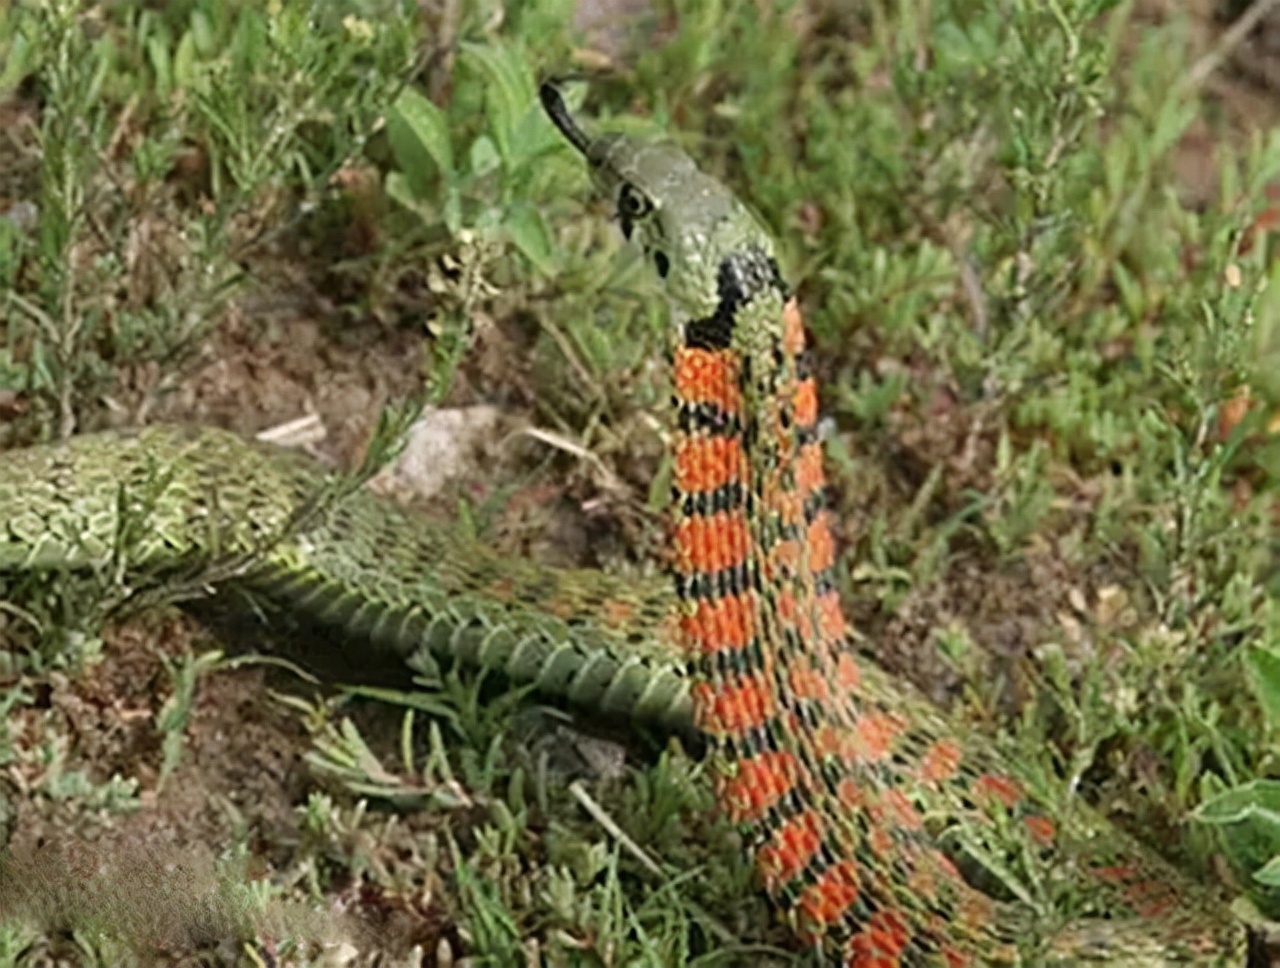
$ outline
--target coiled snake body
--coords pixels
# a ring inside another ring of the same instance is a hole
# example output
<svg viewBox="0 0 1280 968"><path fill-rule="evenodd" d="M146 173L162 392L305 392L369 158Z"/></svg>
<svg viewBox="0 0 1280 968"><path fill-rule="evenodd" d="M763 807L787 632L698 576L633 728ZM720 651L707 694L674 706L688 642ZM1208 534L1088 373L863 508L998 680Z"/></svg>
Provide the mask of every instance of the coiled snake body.
<svg viewBox="0 0 1280 968"><path fill-rule="evenodd" d="M220 431L154 427L131 435L107 434L6 454L0 470L0 571L110 567L141 580L190 573L212 575L412 662L432 656L495 670L594 714L706 739L715 760L717 802L745 833L763 886L796 933L834 964L871 968L991 965L1244 966L1244 934L1220 903L1085 808L1055 809L1033 792L1039 784L873 664L852 657L832 577L836 558L822 503L823 475L814 380L806 367L801 317L781 278L769 236L738 200L675 147L611 134L591 140L570 118L555 88L543 86L543 105L588 163L596 186L662 279L671 305L675 388L675 594L586 572L560 572L500 557L431 521L357 491L330 503L315 500L326 479L307 463Z"/></svg>

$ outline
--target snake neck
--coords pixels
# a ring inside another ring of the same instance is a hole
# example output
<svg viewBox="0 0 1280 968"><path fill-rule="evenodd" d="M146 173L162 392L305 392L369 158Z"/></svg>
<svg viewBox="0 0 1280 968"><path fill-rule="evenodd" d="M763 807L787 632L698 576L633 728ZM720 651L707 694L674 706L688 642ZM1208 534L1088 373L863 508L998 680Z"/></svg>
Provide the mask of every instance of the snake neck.
<svg viewBox="0 0 1280 968"><path fill-rule="evenodd" d="M676 432L674 451L676 590L683 605L681 639L698 674L698 725L731 760L773 751L801 756L807 751L795 741L797 728L813 729L826 718L844 716L845 708L829 688L833 668L852 674L852 665L838 660L846 630L834 584L835 548L823 505L823 452L817 433L817 393L805 354L803 326L794 298L789 298L772 261L748 260L720 269L722 300L712 316L679 325L682 338L674 353Z"/></svg>
<svg viewBox="0 0 1280 968"><path fill-rule="evenodd" d="M777 903L813 937L825 934L857 899L858 868L849 853L824 850L826 821L818 802L827 748L853 723L856 670L841 647L847 633L834 582L835 548L824 508L823 448L817 433L817 391L806 357L802 319L770 259L751 252L719 268L719 303L712 315L677 326L681 339L674 352L676 424L674 459L676 590L682 605L681 639L694 672L694 719L720 758L715 790L722 809L752 839L758 870Z"/></svg>
<svg viewBox="0 0 1280 968"><path fill-rule="evenodd" d="M694 672L692 691L695 721L717 755L716 795L721 808L751 843L758 875L779 909L804 940L838 953L845 965L970 964L977 945L994 948L984 930L947 932L940 911L971 905L970 924L986 922L984 900L966 889L951 863L919 837L922 824L911 802L886 783L881 771L895 727L890 714L864 696L837 593L835 544L824 504L823 446L818 436L818 391L806 354L802 316L767 255L751 249L725 260L718 273L719 302L713 314L677 325L681 338L674 352L676 423L674 454L676 589L681 605L680 638ZM890 883L869 883L873 871L896 865L901 882L933 886L922 905L907 902ZM935 919L934 931L920 930L921 920Z"/></svg>

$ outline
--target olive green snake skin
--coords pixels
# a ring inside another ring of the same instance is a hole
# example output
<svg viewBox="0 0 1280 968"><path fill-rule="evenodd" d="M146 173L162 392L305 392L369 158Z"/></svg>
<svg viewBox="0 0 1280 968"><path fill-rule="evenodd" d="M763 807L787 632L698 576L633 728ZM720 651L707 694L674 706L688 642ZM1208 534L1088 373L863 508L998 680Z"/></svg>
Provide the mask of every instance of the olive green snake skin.
<svg viewBox="0 0 1280 968"><path fill-rule="evenodd" d="M489 670L590 716L694 738L690 689L668 625L675 598L668 586L583 571L559 571L502 556L432 519L357 490L333 496L329 477L305 459L219 430L153 427L133 433L106 433L4 454L0 462L0 573L99 570L132 591L231 586L328 630L351 651L390 654L421 668L442 660L471 670ZM1083 865L1138 864L1163 903L1145 918L1139 904L1099 885L1096 896L1077 904L1068 923L1032 928L1039 910L1034 896L1000 928L1004 934L1048 932L1053 939L1019 964L1106 965L1110 968L1245 964L1243 933L1214 899L1086 809L1053 819ZM862 691L904 723L908 748L924 750L935 737L959 736L969 770L1003 762L989 743L956 727L911 689L864 661ZM1017 895L1016 878L989 857L976 865ZM962 841L956 851L973 861L986 841ZM989 963L1010 964L1004 953ZM1124 917L1106 917L1123 906Z"/></svg>
<svg viewBox="0 0 1280 968"><path fill-rule="evenodd" d="M500 673L514 686L526 686L594 715L692 736L688 690L672 647L659 635L669 603L666 587L636 588L635 582L591 572L556 572L502 555L462 536L442 522L379 500L365 489L355 490L328 508L321 507L329 479L314 463L296 454L215 429L156 426L135 433L83 435L61 445L6 453L0 473L0 571L104 569L128 576L135 590L174 581L219 584L201 576L234 575L234 584L376 652L393 653L415 667L440 662Z"/></svg>

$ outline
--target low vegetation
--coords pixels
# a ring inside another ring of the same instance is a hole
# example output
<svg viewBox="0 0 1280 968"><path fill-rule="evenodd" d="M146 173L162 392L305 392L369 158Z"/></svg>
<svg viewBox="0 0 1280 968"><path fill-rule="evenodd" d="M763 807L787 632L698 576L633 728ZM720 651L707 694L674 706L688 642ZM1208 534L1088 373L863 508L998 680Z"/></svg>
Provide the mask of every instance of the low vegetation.
<svg viewBox="0 0 1280 968"><path fill-rule="evenodd" d="M0 12L0 449L158 419L220 423L248 433L316 412L332 456L355 467L385 405L495 403L540 432L541 446L490 441L505 456L489 479L458 483L442 502L488 540L561 563L634 570L660 554L669 470L662 455L664 315L655 285L590 195L583 170L538 110L535 81L547 75L592 75L569 93L595 125L669 134L744 196L775 231L811 328L823 389L845 600L868 652L1110 813L1205 881L1269 917L1279 913L1280 632L1275 561L1280 438L1280 329L1268 188L1280 172L1280 141L1225 61L1204 62L1217 27L1174 4L1079 0L803 2L461 3L18 0ZM255 964L691 965L804 963L754 892L735 834L714 818L700 765L677 748L600 746L528 704L452 679L424 692L321 689L279 659L255 659L167 610L119 614L119 576L53 576L0 583L0 785L18 811L11 853L0 869L0 965Z"/></svg>

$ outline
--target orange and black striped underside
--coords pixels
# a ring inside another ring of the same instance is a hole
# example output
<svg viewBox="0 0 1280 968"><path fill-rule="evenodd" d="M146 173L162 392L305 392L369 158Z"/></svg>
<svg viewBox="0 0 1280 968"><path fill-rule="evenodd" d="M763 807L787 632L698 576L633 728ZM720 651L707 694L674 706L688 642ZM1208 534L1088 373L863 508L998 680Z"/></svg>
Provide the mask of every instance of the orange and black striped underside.
<svg viewBox="0 0 1280 968"><path fill-rule="evenodd" d="M683 605L679 629L694 673L695 720L721 758L716 793L722 809L750 838L763 885L804 939L840 953L843 963L861 968L974 964L979 951L991 954L992 902L965 885L950 860L934 847L912 799L901 790L903 750L896 746L907 725L895 711L859 701L859 673L850 653L835 581L836 551L824 508L825 483L816 384L807 364L802 319L770 262L748 252L720 268L720 305L710 318L686 323L673 360L677 430L674 452L676 586ZM961 746L942 738L912 756L917 784L927 788L952 780L961 768ZM1022 793L1003 776L976 776L969 792L1004 809L1018 806ZM761 329L769 331L767 362L760 364Z"/></svg>
<svg viewBox="0 0 1280 968"><path fill-rule="evenodd" d="M710 318L686 323L673 360L678 431L674 452L676 586L684 608L679 627L695 674L695 723L707 734L725 765L716 787L721 808L753 838L757 869L767 889L804 937L839 949L850 966L900 965L914 943L907 916L884 903L863 884L873 874L834 830L820 790L830 761L866 754L877 743L873 719L861 723L863 750L853 750L828 711L836 695L857 689L857 669L842 648L846 630L834 582L835 546L825 515L823 457L817 431L817 388L804 356L804 328L795 301L785 294L775 267L750 252L720 267L720 305ZM769 373L751 373L751 358L737 348L738 325L765 322L774 317ZM894 830L919 830L922 826L905 796L895 801ZM865 808L863 827L871 835L889 819ZM846 808L857 812L858 791L845 783Z"/></svg>

